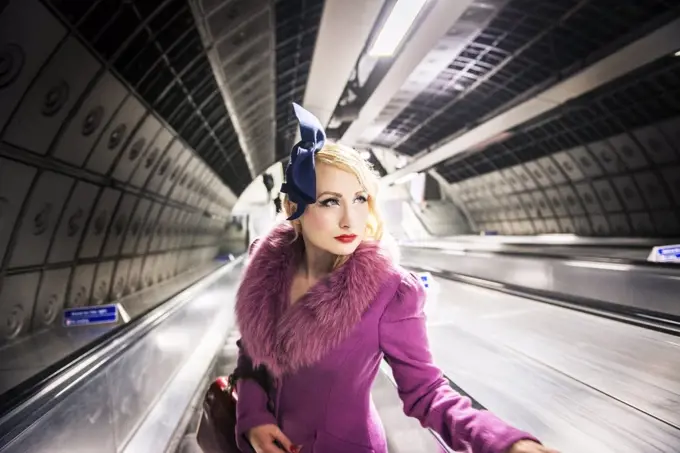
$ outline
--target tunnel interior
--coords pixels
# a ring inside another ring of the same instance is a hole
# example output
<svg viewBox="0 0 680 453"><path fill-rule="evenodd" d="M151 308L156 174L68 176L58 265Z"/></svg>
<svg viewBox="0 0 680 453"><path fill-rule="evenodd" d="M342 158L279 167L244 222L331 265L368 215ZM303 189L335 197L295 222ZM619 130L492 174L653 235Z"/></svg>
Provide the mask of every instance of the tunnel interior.
<svg viewBox="0 0 680 453"><path fill-rule="evenodd" d="M387 57L371 55L379 30L399 0L368 0L350 3L343 0L0 0L0 404L23 382L37 382L75 353L112 331L100 328L81 334L63 325L64 310L115 305L126 321L139 319L242 257L253 237L253 218L267 222L298 127L291 103L301 104L318 116L331 138L355 147L375 169L381 181L387 229L400 240L462 240L469 246L480 235L497 235L504 241L522 237L563 257L568 252L545 244L562 235L602 249L614 239L638 248L598 258L597 275L643 261L653 245L680 243L680 4L673 0L427 0L403 39ZM473 266L483 279L503 275L503 286L531 281L536 293L564 283L543 274L576 276L568 265L537 269L527 257L517 272L507 255L493 267L482 259L462 261L459 249L445 252L419 249L412 256L462 273ZM638 282L659 305L649 309L648 316L667 315L678 324L678 311L663 312L672 271L646 263L668 286L656 289L644 278L601 293L626 299ZM277 187L266 192L261 177L275 168ZM625 315L646 311L632 301ZM214 292L234 298L225 285ZM162 362L156 349L148 362ZM519 248L506 247L508 256Z"/></svg>
<svg viewBox="0 0 680 453"><path fill-rule="evenodd" d="M319 33L325 2L318 0L230 2L171 0L160 2L26 0L4 2L0 17L0 338L6 342L54 324L62 307L111 302L178 275L198 263L209 263L225 236L232 206L256 176L286 157L297 130L290 102L304 102L313 76L312 61L324 38ZM433 225L452 222L445 211L463 211L468 225L458 230L514 235L561 233L600 237L674 237L680 235L680 57L667 52L596 87L578 87L563 102L494 137L426 168L428 191L430 231L447 231ZM327 99L328 125L344 121L345 132L360 120L337 116L351 102L378 112L354 142L367 151L381 175L389 174L375 150L387 149L411 162L521 104L542 96L591 65L623 51L678 18L678 5L666 0L609 2L603 0L543 2L509 0L464 2L431 49L418 49L421 61L376 111L374 93L389 83L398 60L370 63L365 43L339 88L339 97ZM319 64L333 65L333 55L318 55ZM377 24L392 4L376 9ZM438 199L449 200L438 209ZM419 29L407 37L413 42Z"/></svg>
<svg viewBox="0 0 680 453"><path fill-rule="evenodd" d="M243 174L229 166L212 169L219 150L213 146L210 154L199 154L198 138L216 143L214 132L191 136L177 133L178 118L167 115L169 107L151 106L148 100L173 93L170 87L181 86L179 73L152 68L168 55L152 60L149 55L140 57L145 67L128 54L119 61L123 48L110 49L112 41L121 43L132 36L121 26L122 17L129 17L130 3L116 14L99 10L110 3L56 2L52 5L30 0L6 3L0 15L0 265L0 342L5 343L58 324L63 307L108 304L170 279L182 278L184 271L213 262L218 240L224 235L231 208ZM149 33L138 30L151 45L150 49L135 47L135 55L157 48ZM166 16L156 18L176 34L177 26ZM164 12L180 19L182 11L169 8ZM231 126L226 113L220 115L226 131ZM164 78L167 73L176 74L171 82ZM145 11L140 23L149 18L150 11ZM237 156L231 165L242 165ZM185 96L195 108L197 101ZM83 29L76 35L76 22ZM180 103L174 103L173 110L180 110ZM229 178L233 188L222 181Z"/></svg>

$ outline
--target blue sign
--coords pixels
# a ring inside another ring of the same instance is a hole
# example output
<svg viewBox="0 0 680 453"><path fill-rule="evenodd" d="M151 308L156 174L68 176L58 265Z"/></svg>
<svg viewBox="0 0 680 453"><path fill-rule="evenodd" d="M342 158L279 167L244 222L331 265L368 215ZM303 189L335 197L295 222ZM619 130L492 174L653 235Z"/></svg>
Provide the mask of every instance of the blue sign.
<svg viewBox="0 0 680 453"><path fill-rule="evenodd" d="M664 258L680 258L680 247L674 246L672 246L668 248L660 247L658 250L658 254L660 255Z"/></svg>
<svg viewBox="0 0 680 453"><path fill-rule="evenodd" d="M116 305L100 305L102 306L82 307L65 309L63 315L63 323L65 327L91 325L114 323L118 321L118 311Z"/></svg>
<svg viewBox="0 0 680 453"><path fill-rule="evenodd" d="M425 289L428 289L432 287L433 281L431 274L428 272L423 272L419 273L414 273L414 275L421 283Z"/></svg>
<svg viewBox="0 0 680 453"><path fill-rule="evenodd" d="M652 251L648 257L648 261L670 263L676 263L680 262L680 245L675 245L657 246L652 249Z"/></svg>

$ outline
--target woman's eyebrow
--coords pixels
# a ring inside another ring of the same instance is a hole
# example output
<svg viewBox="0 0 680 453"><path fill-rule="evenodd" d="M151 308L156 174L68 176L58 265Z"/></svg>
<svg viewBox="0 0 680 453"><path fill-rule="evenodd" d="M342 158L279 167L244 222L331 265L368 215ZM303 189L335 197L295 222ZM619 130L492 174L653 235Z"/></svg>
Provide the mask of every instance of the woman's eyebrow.
<svg viewBox="0 0 680 453"><path fill-rule="evenodd" d="M330 195L334 196L338 198L342 198L344 196L341 194L336 192L328 191L324 191L319 194L317 198L318 199L325 195ZM367 192L366 190L360 190L355 193L355 195L364 194L368 193Z"/></svg>
<svg viewBox="0 0 680 453"><path fill-rule="evenodd" d="M342 198L342 194L335 192L327 191L323 191L325 192L320 193L317 198L320 198L321 196L328 195L332 195L339 198Z"/></svg>

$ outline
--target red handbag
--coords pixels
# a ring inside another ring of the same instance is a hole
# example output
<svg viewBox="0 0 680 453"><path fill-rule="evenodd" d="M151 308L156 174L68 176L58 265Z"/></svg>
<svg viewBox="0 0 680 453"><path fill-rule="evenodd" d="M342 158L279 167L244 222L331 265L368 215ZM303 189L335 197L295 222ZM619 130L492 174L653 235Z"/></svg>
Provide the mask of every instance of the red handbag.
<svg viewBox="0 0 680 453"><path fill-rule="evenodd" d="M237 419L236 412L237 396L235 387L232 383L231 376L217 378L210 386L207 391L203 403L203 412L197 432L197 441L204 453L241 453L236 442L236 423Z"/></svg>

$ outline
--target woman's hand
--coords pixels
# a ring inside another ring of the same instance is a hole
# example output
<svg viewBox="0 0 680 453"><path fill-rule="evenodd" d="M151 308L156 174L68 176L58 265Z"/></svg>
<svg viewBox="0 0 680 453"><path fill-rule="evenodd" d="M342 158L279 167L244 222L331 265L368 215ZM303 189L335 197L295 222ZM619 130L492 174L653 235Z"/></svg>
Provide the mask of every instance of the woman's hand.
<svg viewBox="0 0 680 453"><path fill-rule="evenodd" d="M540 444L530 440L521 440L512 445L508 453L560 453L556 450L545 447Z"/></svg>
<svg viewBox="0 0 680 453"><path fill-rule="evenodd" d="M280 453L283 451L290 453L296 453L300 451L300 448L295 446L291 442L275 424L268 424L255 427L248 431L247 437L251 445L256 453ZM281 447L277 446L276 441Z"/></svg>

